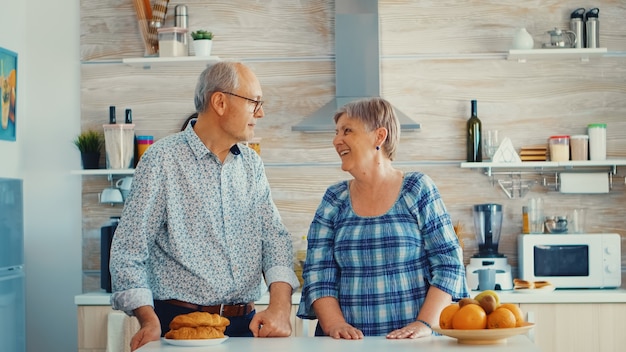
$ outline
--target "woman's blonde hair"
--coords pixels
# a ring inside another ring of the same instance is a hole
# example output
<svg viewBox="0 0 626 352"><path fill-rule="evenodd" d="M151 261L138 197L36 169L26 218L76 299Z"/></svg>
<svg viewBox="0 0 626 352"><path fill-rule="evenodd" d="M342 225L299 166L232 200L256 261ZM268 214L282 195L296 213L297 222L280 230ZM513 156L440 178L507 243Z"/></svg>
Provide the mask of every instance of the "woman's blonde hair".
<svg viewBox="0 0 626 352"><path fill-rule="evenodd" d="M351 118L361 121L369 132L382 127L387 129L387 137L381 146L382 151L386 152L389 159L394 160L400 137L400 123L391 104L383 98L377 97L372 98L360 99L349 103L340 108L334 115L334 122L337 123L338 119L344 114Z"/></svg>

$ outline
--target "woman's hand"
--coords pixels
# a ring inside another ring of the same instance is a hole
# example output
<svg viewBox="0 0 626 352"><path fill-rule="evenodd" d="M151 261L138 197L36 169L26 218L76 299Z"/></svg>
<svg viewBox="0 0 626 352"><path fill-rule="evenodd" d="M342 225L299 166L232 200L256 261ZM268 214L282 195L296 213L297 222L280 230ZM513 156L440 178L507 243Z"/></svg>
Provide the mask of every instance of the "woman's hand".
<svg viewBox="0 0 626 352"><path fill-rule="evenodd" d="M343 322L344 323L338 323L334 325L329 326L327 333L330 337L337 339L343 339L354 340L363 339L364 335L363 335L362 331L354 327L347 323Z"/></svg>
<svg viewBox="0 0 626 352"><path fill-rule="evenodd" d="M390 333L386 336L389 339L411 339L429 336L432 334L432 329L423 323L418 321L416 321L400 329L395 330Z"/></svg>

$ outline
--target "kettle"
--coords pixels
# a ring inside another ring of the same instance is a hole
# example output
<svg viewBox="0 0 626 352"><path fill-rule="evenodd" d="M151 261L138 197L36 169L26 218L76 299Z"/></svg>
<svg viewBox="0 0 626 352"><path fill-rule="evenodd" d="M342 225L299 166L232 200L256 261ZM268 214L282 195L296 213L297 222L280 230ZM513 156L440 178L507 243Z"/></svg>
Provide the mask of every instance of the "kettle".
<svg viewBox="0 0 626 352"><path fill-rule="evenodd" d="M577 38L576 33L570 30L562 30L558 28L553 29L555 30L546 31L549 36L549 43L544 43L543 47L550 48L570 48L575 47L577 42Z"/></svg>

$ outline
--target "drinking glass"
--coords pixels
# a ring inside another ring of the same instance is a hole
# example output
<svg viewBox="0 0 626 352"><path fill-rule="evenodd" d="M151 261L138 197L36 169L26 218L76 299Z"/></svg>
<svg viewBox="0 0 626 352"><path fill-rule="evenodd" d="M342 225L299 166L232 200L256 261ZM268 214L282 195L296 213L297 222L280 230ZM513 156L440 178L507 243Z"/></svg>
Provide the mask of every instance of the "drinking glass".
<svg viewBox="0 0 626 352"><path fill-rule="evenodd" d="M540 234L544 233L544 225L543 204L543 200L540 198L530 198L528 205L528 211L530 227L530 234Z"/></svg>
<svg viewBox="0 0 626 352"><path fill-rule="evenodd" d="M486 156L490 159L492 159L500 144L498 134L498 130L488 130L485 136L484 143L484 147L486 154Z"/></svg>

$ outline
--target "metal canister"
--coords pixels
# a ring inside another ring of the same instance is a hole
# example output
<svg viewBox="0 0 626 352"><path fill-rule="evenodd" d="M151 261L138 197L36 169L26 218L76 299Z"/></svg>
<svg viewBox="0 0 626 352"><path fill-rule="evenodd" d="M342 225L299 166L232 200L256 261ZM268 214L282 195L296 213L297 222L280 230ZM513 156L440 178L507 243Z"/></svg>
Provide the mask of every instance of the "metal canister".
<svg viewBox="0 0 626 352"><path fill-rule="evenodd" d="M187 6L185 5L176 5L175 8L175 17L174 19L175 27L188 28L188 17Z"/></svg>
<svg viewBox="0 0 626 352"><path fill-rule="evenodd" d="M599 40L599 21L598 17L599 13L599 8L594 8L589 10L586 14L586 48L599 48L600 45Z"/></svg>
<svg viewBox="0 0 626 352"><path fill-rule="evenodd" d="M574 32L576 36L576 41L573 46L575 48L584 48L586 42L584 37L585 29L584 17L585 9L583 8L578 8L571 14L570 19L570 30Z"/></svg>

